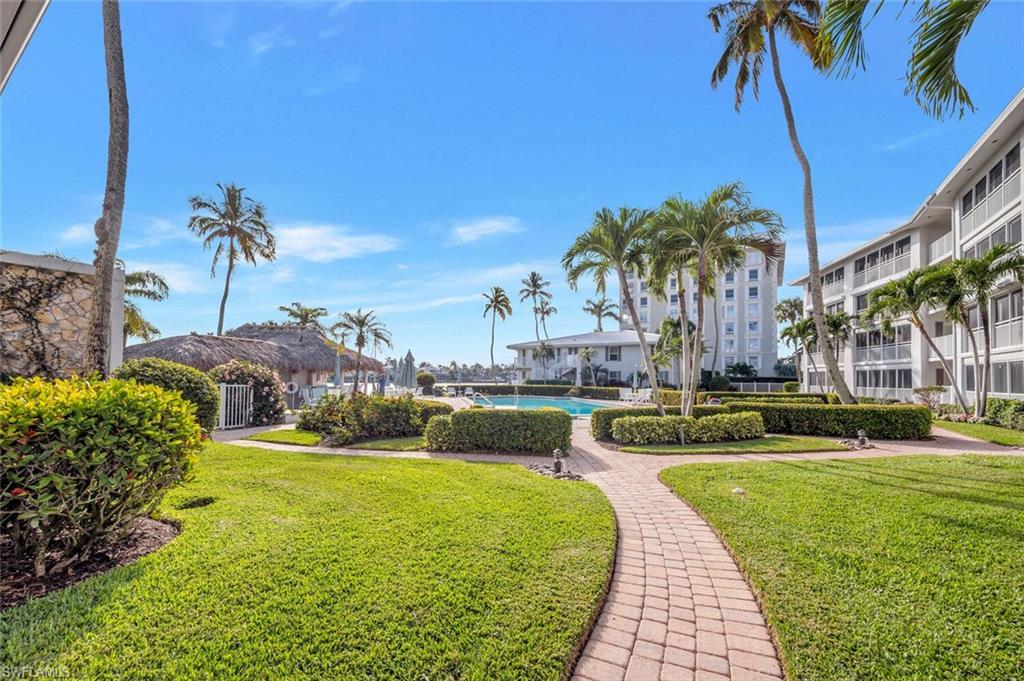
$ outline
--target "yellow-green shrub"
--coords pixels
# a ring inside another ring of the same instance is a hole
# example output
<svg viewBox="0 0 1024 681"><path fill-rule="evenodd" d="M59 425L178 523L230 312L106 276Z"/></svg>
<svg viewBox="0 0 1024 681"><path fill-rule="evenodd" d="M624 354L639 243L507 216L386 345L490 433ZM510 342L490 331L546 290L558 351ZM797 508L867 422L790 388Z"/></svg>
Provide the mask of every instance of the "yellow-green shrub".
<svg viewBox="0 0 1024 681"><path fill-rule="evenodd" d="M176 393L154 386L119 380L72 379L47 381L37 378L0 387L0 531L13 540L16 551L33 559L37 575L87 558L100 541L115 538L126 531L137 518L153 511L167 489L186 479L201 447L201 431L195 417L195 406Z"/></svg>
<svg viewBox="0 0 1024 681"><path fill-rule="evenodd" d="M699 418L676 416L628 416L615 419L612 424L613 439L618 443L629 445L644 445L717 442L756 439L764 436L764 423L757 413L744 412L735 414L721 414Z"/></svg>
<svg viewBox="0 0 1024 681"><path fill-rule="evenodd" d="M658 413L656 407L613 407L595 410L591 415L590 431L593 437L599 440L612 440L612 425L614 420L626 416L657 416ZM712 415L729 413L728 407L721 405L695 405L691 413L694 418L701 418Z"/></svg>
<svg viewBox="0 0 1024 681"><path fill-rule="evenodd" d="M424 435L428 449L438 451L479 451L524 452L551 454L556 448L566 452L571 446L572 417L562 409L545 407L535 410L466 409L457 411L448 416L435 416L429 421Z"/></svg>
<svg viewBox="0 0 1024 681"><path fill-rule="evenodd" d="M219 413L220 396L218 387L208 375L193 367L159 358L148 357L128 360L114 371L113 377L153 385L180 392L184 398L196 406L197 419L201 428L208 433L216 429Z"/></svg>
<svg viewBox="0 0 1024 681"><path fill-rule="evenodd" d="M800 404L781 402L762 402L744 401L731 403L727 406L732 412L751 411L761 414L767 432L783 434L828 436L854 438L862 428L870 438L893 439L924 439L931 433L931 413L926 407L911 405L866 405Z"/></svg>

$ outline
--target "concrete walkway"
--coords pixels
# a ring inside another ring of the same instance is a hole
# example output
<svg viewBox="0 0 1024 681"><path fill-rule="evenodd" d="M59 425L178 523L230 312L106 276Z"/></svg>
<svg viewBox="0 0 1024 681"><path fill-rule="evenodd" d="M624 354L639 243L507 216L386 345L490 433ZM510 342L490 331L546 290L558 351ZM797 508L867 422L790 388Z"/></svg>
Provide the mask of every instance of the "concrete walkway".
<svg viewBox="0 0 1024 681"><path fill-rule="evenodd" d="M711 527L690 507L660 482L658 475L663 468L694 463L844 459L929 454L952 455L969 452L1020 455L1024 453L937 428L935 439L925 442L876 442L874 448L858 451L791 454L713 455L640 455L611 450L595 441L589 433L589 419L577 419L574 423L570 468L601 488L615 509L619 531L616 563L606 603L576 667L573 678L581 681L662 680L763 680L784 678L782 668L771 636L754 595L733 558ZM535 456L381 451L308 447L236 440L230 444L279 450L347 456L377 456L506 462L528 465L545 459Z"/></svg>

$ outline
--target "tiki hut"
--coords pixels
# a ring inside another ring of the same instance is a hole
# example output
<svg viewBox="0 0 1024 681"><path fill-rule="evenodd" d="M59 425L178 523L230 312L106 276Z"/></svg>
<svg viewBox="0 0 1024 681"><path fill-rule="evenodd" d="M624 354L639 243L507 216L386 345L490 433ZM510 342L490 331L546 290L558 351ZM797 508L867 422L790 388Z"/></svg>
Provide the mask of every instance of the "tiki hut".
<svg viewBox="0 0 1024 681"><path fill-rule="evenodd" d="M249 339L191 333L186 335L167 337L154 341L129 346L124 349L124 360L152 357L177 362L205 371L234 359L250 361L276 369L293 365L296 361L287 347L273 343Z"/></svg>

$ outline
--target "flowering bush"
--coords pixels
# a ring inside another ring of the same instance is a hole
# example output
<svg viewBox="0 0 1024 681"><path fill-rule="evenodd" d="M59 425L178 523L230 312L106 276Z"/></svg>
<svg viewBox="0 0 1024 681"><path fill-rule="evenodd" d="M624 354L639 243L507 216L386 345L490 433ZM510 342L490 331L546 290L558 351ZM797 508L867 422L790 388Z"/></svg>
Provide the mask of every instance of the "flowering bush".
<svg viewBox="0 0 1024 681"><path fill-rule="evenodd" d="M937 418L941 420L960 423L991 423L992 419L985 417L979 417L972 414L968 414L966 415L961 412L954 413L949 413L941 415Z"/></svg>
<svg viewBox="0 0 1024 681"><path fill-rule="evenodd" d="M234 360L212 368L208 373L215 383L250 385L253 390L253 407L249 425L269 425L283 422L285 407L282 383L273 369L255 363L241 360Z"/></svg>

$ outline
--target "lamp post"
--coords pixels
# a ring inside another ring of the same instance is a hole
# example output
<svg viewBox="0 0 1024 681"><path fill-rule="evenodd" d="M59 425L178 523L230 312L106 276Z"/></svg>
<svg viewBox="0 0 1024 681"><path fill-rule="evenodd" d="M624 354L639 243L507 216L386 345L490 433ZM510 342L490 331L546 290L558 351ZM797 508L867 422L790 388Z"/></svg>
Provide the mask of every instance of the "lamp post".
<svg viewBox="0 0 1024 681"><path fill-rule="evenodd" d="M555 474L561 474L563 466L562 453L561 449L555 449L553 453L553 470Z"/></svg>

